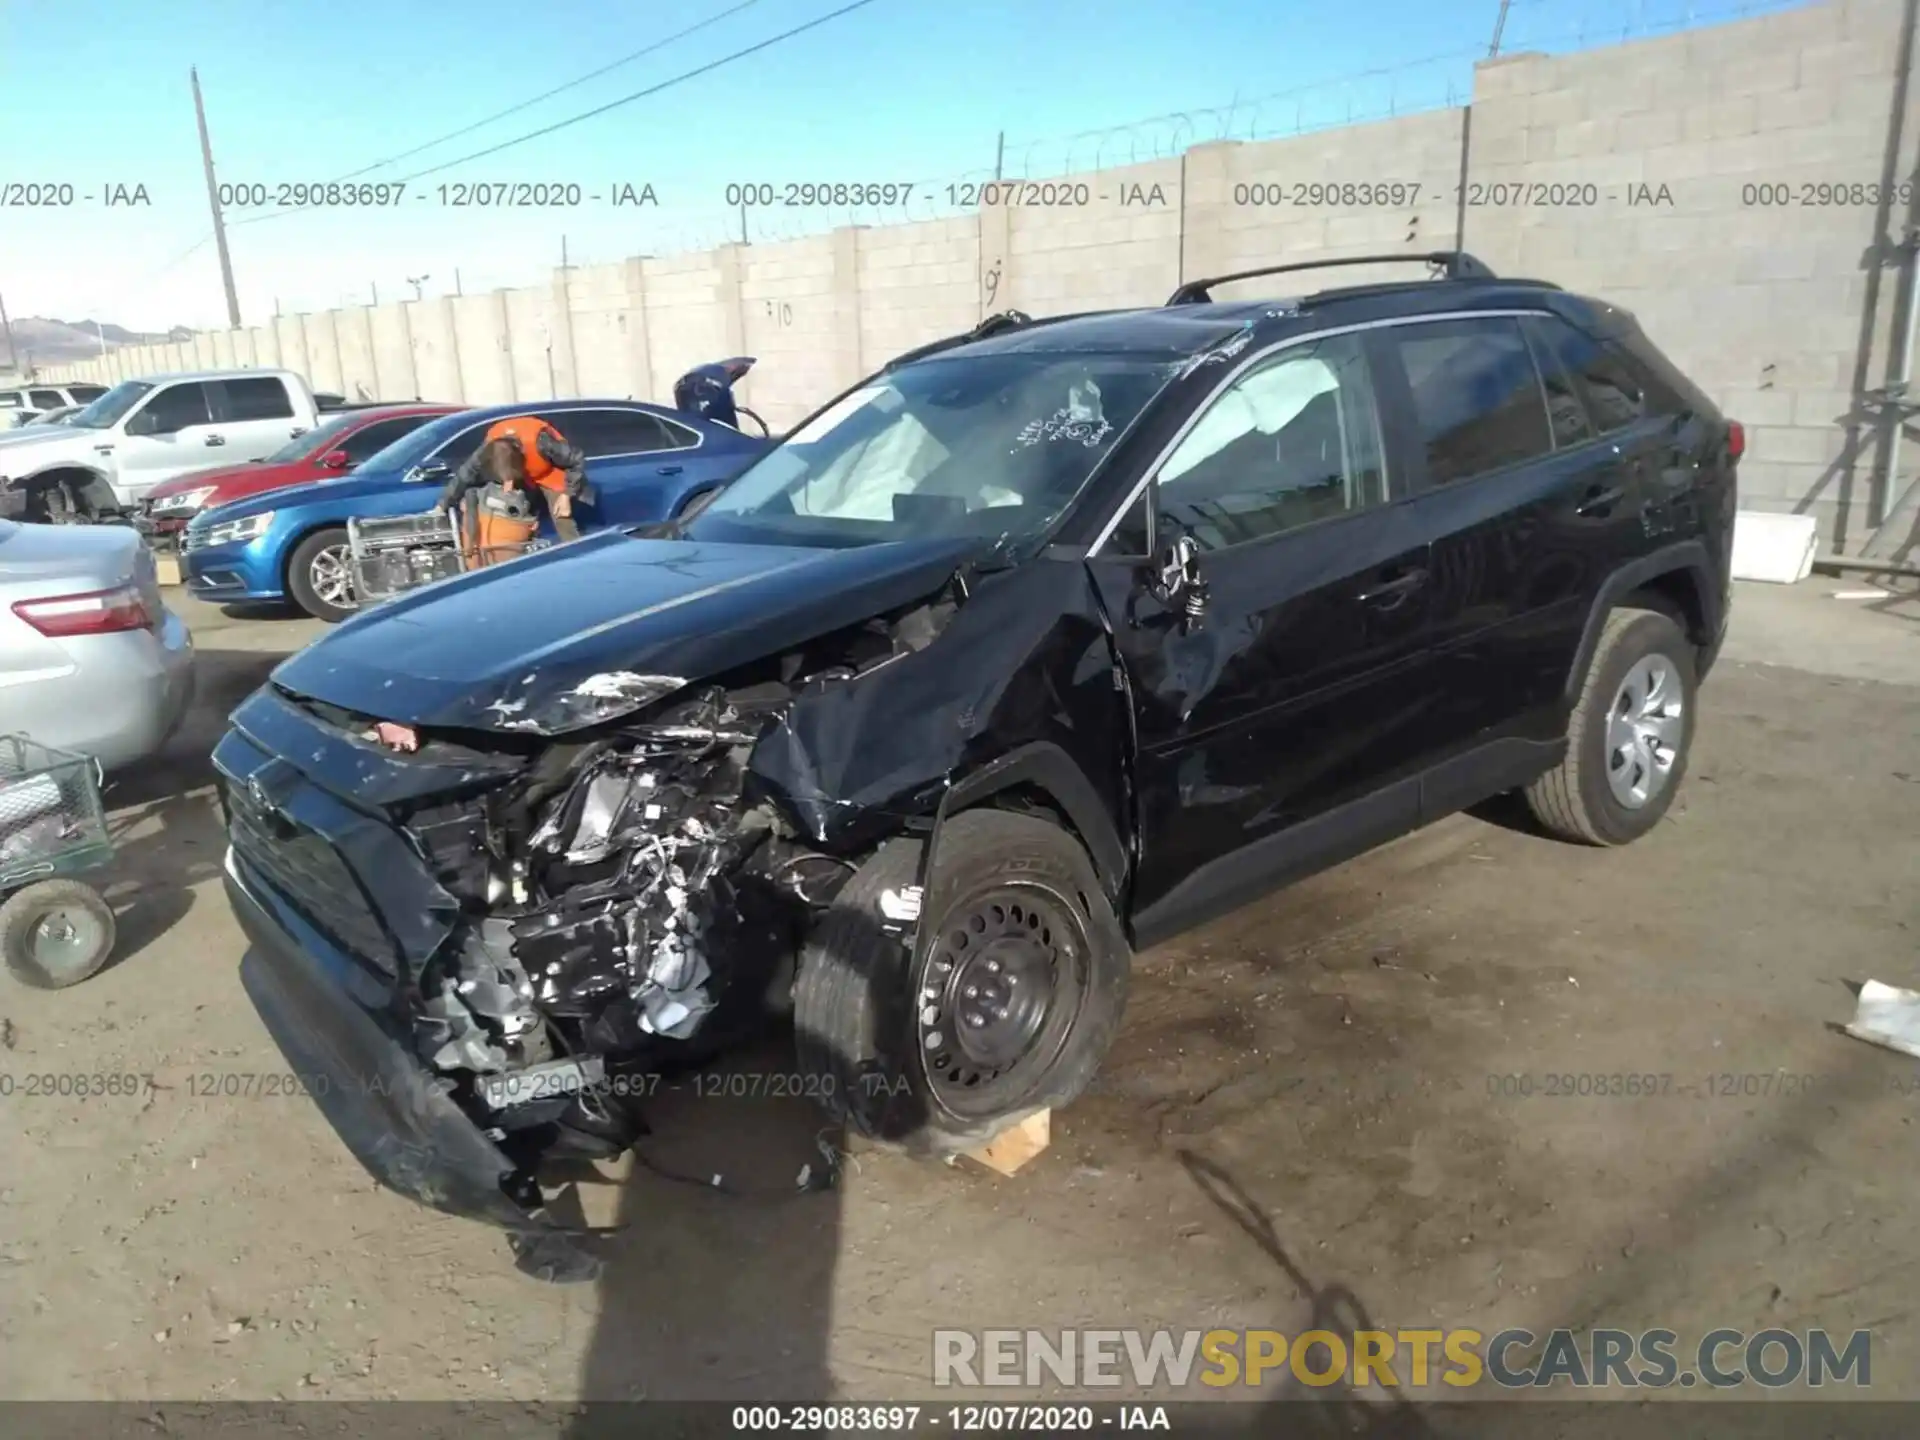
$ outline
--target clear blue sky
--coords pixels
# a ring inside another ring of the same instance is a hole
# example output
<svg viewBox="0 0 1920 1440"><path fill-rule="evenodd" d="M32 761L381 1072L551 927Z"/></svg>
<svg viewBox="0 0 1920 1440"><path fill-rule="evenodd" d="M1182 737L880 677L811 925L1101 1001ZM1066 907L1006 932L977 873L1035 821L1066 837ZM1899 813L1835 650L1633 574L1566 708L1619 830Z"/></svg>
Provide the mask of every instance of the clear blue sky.
<svg viewBox="0 0 1920 1440"><path fill-rule="evenodd" d="M991 172L998 132L1007 132L1007 173L1060 173L1219 135L1278 134L1307 125L1438 104L1470 87L1471 53L1487 45L1498 0L1358 0L1340 5L1273 0L874 0L864 8L662 93L498 155L416 181L416 195L446 181L574 181L593 194L620 180L654 183L661 206L647 211L451 212L429 201L365 216L332 211L248 224L228 215L245 320L367 296L409 294L406 277L426 274L425 294L450 291L457 264L466 290L538 280L557 259L562 231L577 262L706 246L739 224L722 203L727 181L945 181ZM46 158L32 167L0 166L0 181L66 181L88 194L113 181L146 185L152 205L134 210L0 211L0 289L13 315L95 316L135 326L220 324L223 310L212 244L184 256L210 230L187 74L198 65L221 179L268 183L332 180L512 105L736 5L740 0L551 0L535 5L494 0L180 0L168 6L94 0L16 0L8 9L0 81L11 154ZM736 15L535 106L363 178L396 180L668 78L834 10L846 0L757 0ZM1736 12L1741 0L1515 0L1504 48L1568 49ZM828 226L836 217L785 213L754 222L755 239ZM1179 111L1194 112L1193 125L1145 124L1100 142L1065 137Z"/></svg>

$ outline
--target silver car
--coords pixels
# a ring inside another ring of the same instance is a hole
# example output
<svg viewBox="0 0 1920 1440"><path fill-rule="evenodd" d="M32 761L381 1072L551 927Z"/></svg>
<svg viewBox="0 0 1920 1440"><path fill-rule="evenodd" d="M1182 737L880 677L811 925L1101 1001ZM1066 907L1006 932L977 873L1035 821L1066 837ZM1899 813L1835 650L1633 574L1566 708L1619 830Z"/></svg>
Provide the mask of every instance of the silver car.
<svg viewBox="0 0 1920 1440"><path fill-rule="evenodd" d="M189 708L193 688L193 649L185 623L164 606L152 556L133 529L121 526L20 525L0 519L0 732L22 733L41 743L94 756L107 770L130 765L159 750Z"/></svg>

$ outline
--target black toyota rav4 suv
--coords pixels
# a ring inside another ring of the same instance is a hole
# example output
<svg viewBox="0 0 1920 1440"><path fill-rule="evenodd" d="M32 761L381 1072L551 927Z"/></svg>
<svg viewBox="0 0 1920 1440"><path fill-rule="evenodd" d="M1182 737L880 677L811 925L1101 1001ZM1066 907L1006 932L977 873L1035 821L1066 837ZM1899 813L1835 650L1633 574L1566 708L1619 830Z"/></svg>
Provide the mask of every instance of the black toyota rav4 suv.
<svg viewBox="0 0 1920 1440"><path fill-rule="evenodd" d="M651 532L607 532L375 606L283 664L237 711L215 755L230 831L228 890L251 941L240 975L263 1020L355 1154L387 1184L555 1246L535 1178L543 1158L617 1153L642 1132L638 1077L710 1057L757 1025L790 1014L804 1084L861 1131L930 1153L964 1148L1085 1088L1120 1023L1133 950L1499 792L1520 791L1547 832L1593 845L1625 844L1654 828L1683 779L1703 677L1724 632L1740 432L1617 309L1447 253L1421 257L1433 278L1255 302L1218 302L1196 281L1159 308L1037 319L1011 312L902 357L819 411L731 482Z"/></svg>

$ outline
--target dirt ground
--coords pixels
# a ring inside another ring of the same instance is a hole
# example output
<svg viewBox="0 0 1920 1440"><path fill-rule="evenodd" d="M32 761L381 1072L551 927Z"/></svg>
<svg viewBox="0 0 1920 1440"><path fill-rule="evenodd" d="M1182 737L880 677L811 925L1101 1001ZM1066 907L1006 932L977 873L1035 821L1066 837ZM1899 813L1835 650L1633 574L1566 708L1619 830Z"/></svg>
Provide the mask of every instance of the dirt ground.
<svg viewBox="0 0 1920 1440"><path fill-rule="evenodd" d="M1920 1399L1920 1236L1913 1223L1920 1063L1837 1034L1854 1007L1848 981L1920 982L1920 603L1865 606L1818 579L1791 592L1743 589L1727 656L1705 689L1693 771L1668 824L1633 848L1599 853L1538 839L1503 816L1457 817L1140 958L1129 1018L1093 1094L1055 1117L1053 1148L1014 1179L860 1153L832 1192L795 1194L798 1167L820 1162L820 1122L805 1102L663 1092L646 1162L579 1189L582 1210L625 1224L598 1285L550 1286L515 1272L499 1235L377 1191L305 1098L204 1094L283 1067L236 981L242 941L218 886L223 850L204 758L229 708L319 627L278 617L238 619L180 599L198 638L202 697L165 762L114 785L123 931L118 963L80 988L50 995L0 983L0 1254L0 1396L12 1398L892 1398L929 1395L936 1327L1498 1327L1871 1328L1875 1396ZM29 1097L28 1075L151 1073L157 1088L134 1097ZM1667 1076L1651 1097L1556 1095L1548 1076Z"/></svg>

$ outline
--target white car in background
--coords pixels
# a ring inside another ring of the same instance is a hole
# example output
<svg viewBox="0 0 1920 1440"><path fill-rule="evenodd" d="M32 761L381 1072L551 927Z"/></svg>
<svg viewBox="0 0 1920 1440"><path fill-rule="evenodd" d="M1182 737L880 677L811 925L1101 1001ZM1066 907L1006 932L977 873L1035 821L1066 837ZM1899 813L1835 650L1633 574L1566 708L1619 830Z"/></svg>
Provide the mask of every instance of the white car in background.
<svg viewBox="0 0 1920 1440"><path fill-rule="evenodd" d="M173 374L119 382L60 425L27 427L0 434L0 518L39 520L100 517L132 512L146 493L160 483L199 469L232 466L271 455L316 425L321 408L303 378L284 370L260 370Z"/></svg>
<svg viewBox="0 0 1920 1440"><path fill-rule="evenodd" d="M54 385L36 385L0 388L0 431L8 431L24 425L49 411L86 405L106 393L107 387L88 383Z"/></svg>

